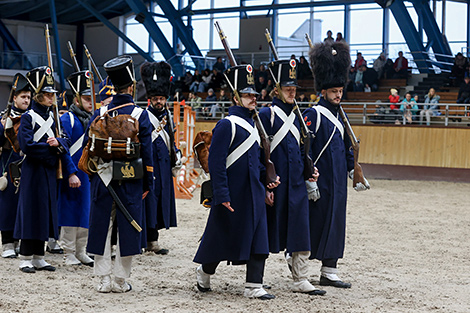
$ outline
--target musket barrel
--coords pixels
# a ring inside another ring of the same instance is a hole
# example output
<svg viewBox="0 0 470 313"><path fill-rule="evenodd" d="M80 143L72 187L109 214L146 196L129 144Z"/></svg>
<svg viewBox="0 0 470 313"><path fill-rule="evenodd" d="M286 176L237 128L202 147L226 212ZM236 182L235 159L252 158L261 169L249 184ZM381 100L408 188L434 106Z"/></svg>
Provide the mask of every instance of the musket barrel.
<svg viewBox="0 0 470 313"><path fill-rule="evenodd" d="M87 57L90 61L91 62L92 70L94 71L98 78L100 83L104 80L103 79L91 55L91 54L88 49L86 45L84 43L83 47L84 46L85 53ZM91 68L88 69L91 70Z"/></svg>
<svg viewBox="0 0 470 313"><path fill-rule="evenodd" d="M73 64L76 71L80 71L80 68L77 61L75 51L74 53L73 47L70 41L67 42L69 43L67 43L69 51Z"/></svg>

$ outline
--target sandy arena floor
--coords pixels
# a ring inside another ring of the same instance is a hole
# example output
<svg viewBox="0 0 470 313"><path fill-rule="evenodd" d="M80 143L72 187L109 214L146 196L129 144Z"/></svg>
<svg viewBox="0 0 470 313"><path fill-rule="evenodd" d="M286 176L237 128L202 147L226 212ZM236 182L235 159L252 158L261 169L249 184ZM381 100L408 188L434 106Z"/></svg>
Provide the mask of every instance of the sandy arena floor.
<svg viewBox="0 0 470 313"><path fill-rule="evenodd" d="M290 292L291 276L281 255L271 255L267 261L264 282L273 286L272 292L277 298L271 301L250 300L243 297L245 267L221 265L212 280L213 293L201 294L195 288L195 265L192 261L209 212L199 205L198 189L194 200L177 200L178 227L161 233L160 242L171 251L166 257L148 253L135 257L130 282L134 289L128 294L100 294L94 290L97 280L88 266L64 267L61 256L46 254L46 259L59 268L53 273L38 272L34 274L24 274L18 270L18 260L0 259L0 312L470 312L470 184L434 182L372 180L372 190L361 193L349 190L347 235L345 257L340 262L339 267L342 278L354 285L349 291L328 287L326 296L309 296ZM320 265L319 261L311 261L311 280L318 284Z"/></svg>

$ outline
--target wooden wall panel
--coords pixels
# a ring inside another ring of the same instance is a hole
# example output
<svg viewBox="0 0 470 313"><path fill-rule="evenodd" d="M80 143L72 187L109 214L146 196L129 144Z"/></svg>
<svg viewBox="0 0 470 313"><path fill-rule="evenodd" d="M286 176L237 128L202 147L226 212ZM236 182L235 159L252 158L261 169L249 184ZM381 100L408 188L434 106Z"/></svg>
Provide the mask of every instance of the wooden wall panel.
<svg viewBox="0 0 470 313"><path fill-rule="evenodd" d="M463 168L470 168L470 129L466 128L439 128L423 127L389 126L358 125L353 127L357 137L361 137L361 146L359 160L364 163L438 167Z"/></svg>
<svg viewBox="0 0 470 313"><path fill-rule="evenodd" d="M398 126L360 125L355 125L353 128L356 135L361 141L359 161L363 163L436 167L462 168L466 168L470 169L470 128L430 127ZM197 122L196 125L195 133L204 130L212 130L216 123L211 121L209 122Z"/></svg>

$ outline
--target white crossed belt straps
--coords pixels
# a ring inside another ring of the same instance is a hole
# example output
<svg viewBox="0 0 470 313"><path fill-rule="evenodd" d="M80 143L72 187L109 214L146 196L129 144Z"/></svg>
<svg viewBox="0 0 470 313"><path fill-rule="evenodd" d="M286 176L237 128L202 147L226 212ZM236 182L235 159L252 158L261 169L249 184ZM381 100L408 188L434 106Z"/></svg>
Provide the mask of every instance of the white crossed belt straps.
<svg viewBox="0 0 470 313"><path fill-rule="evenodd" d="M333 115L333 113L325 107L318 105L311 108L315 109L317 113L321 113L324 116L331 122L334 124L341 134L341 136L344 140L344 128L339 119ZM320 121L319 114L317 114L317 121L316 130L317 132L320 125Z"/></svg>
<svg viewBox="0 0 470 313"><path fill-rule="evenodd" d="M260 144L260 139L259 134L255 127L251 126L247 121L237 116L231 115L225 118L231 122L232 128L232 137L230 147L235 136L236 129L235 125L238 125L246 130L250 134L248 138L244 141L227 156L226 163L226 168L228 168L243 155L256 143Z"/></svg>
<svg viewBox="0 0 470 313"><path fill-rule="evenodd" d="M273 152L275 148L279 145L288 133L290 131L297 141L298 145L300 145L300 133L294 123L296 117L294 112L292 111L288 117L283 110L276 106L271 108L275 113L283 122L282 126L273 137L270 148L270 151Z"/></svg>
<svg viewBox="0 0 470 313"><path fill-rule="evenodd" d="M41 127L36 131L34 132L33 141L37 142L46 134L50 137L55 137L54 132L52 128L54 120L53 117L52 112L50 112L49 117L45 120L38 114L34 111L30 109L29 114L31 115L33 128L34 130L35 124L37 124Z"/></svg>
<svg viewBox="0 0 470 313"><path fill-rule="evenodd" d="M83 133L70 147L69 151L71 156L72 156L79 151L82 146L85 135ZM70 112L68 112L69 115L72 132L73 132L73 128L75 123L74 116L74 114Z"/></svg>
<svg viewBox="0 0 470 313"><path fill-rule="evenodd" d="M152 132L152 142L154 142L160 135L163 140L169 151L170 151L170 138L164 127L165 127L166 123L162 123L157 119L153 113L149 112L148 113L150 121L154 128Z"/></svg>

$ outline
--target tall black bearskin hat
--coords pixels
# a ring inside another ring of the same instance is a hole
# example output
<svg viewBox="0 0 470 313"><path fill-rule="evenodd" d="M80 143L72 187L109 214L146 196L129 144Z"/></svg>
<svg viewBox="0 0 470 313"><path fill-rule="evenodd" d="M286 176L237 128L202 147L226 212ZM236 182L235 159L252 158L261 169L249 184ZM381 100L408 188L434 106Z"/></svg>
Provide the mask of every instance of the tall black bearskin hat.
<svg viewBox="0 0 470 313"><path fill-rule="evenodd" d="M315 81L315 87L318 91L335 87L343 87L346 85L348 78L348 71L351 65L351 61L349 45L343 42L335 42L333 43L318 43L311 49L309 53L311 65Z"/></svg>
<svg viewBox="0 0 470 313"><path fill-rule="evenodd" d="M41 92L54 93L58 92L54 87L54 79L51 68L47 66L42 66L33 69L26 74L26 77L29 83L32 90L37 94Z"/></svg>
<svg viewBox="0 0 470 313"><path fill-rule="evenodd" d="M232 91L238 91L239 93L258 94L255 89L255 82L254 78L253 67L249 64L245 65L241 65L232 67L228 69L224 72L225 79L226 79Z"/></svg>
<svg viewBox="0 0 470 313"><path fill-rule="evenodd" d="M106 72L112 81L117 91L121 90L135 84L135 75L132 57L126 55L122 56L119 56L108 61L104 64L104 68Z"/></svg>
<svg viewBox="0 0 470 313"><path fill-rule="evenodd" d="M146 62L140 67L141 75L142 79L146 88L147 98L158 96L169 97L171 84L171 65L164 61L159 62Z"/></svg>
<svg viewBox="0 0 470 313"><path fill-rule="evenodd" d="M280 86L284 86L288 87L290 86L299 87L297 83L297 63L295 59L291 59L287 60L279 60L273 61L267 65L273 77L274 82L279 82Z"/></svg>
<svg viewBox="0 0 470 313"><path fill-rule="evenodd" d="M67 80L75 96L84 95L91 95L91 73L87 70L83 71L73 73L67 77Z"/></svg>

